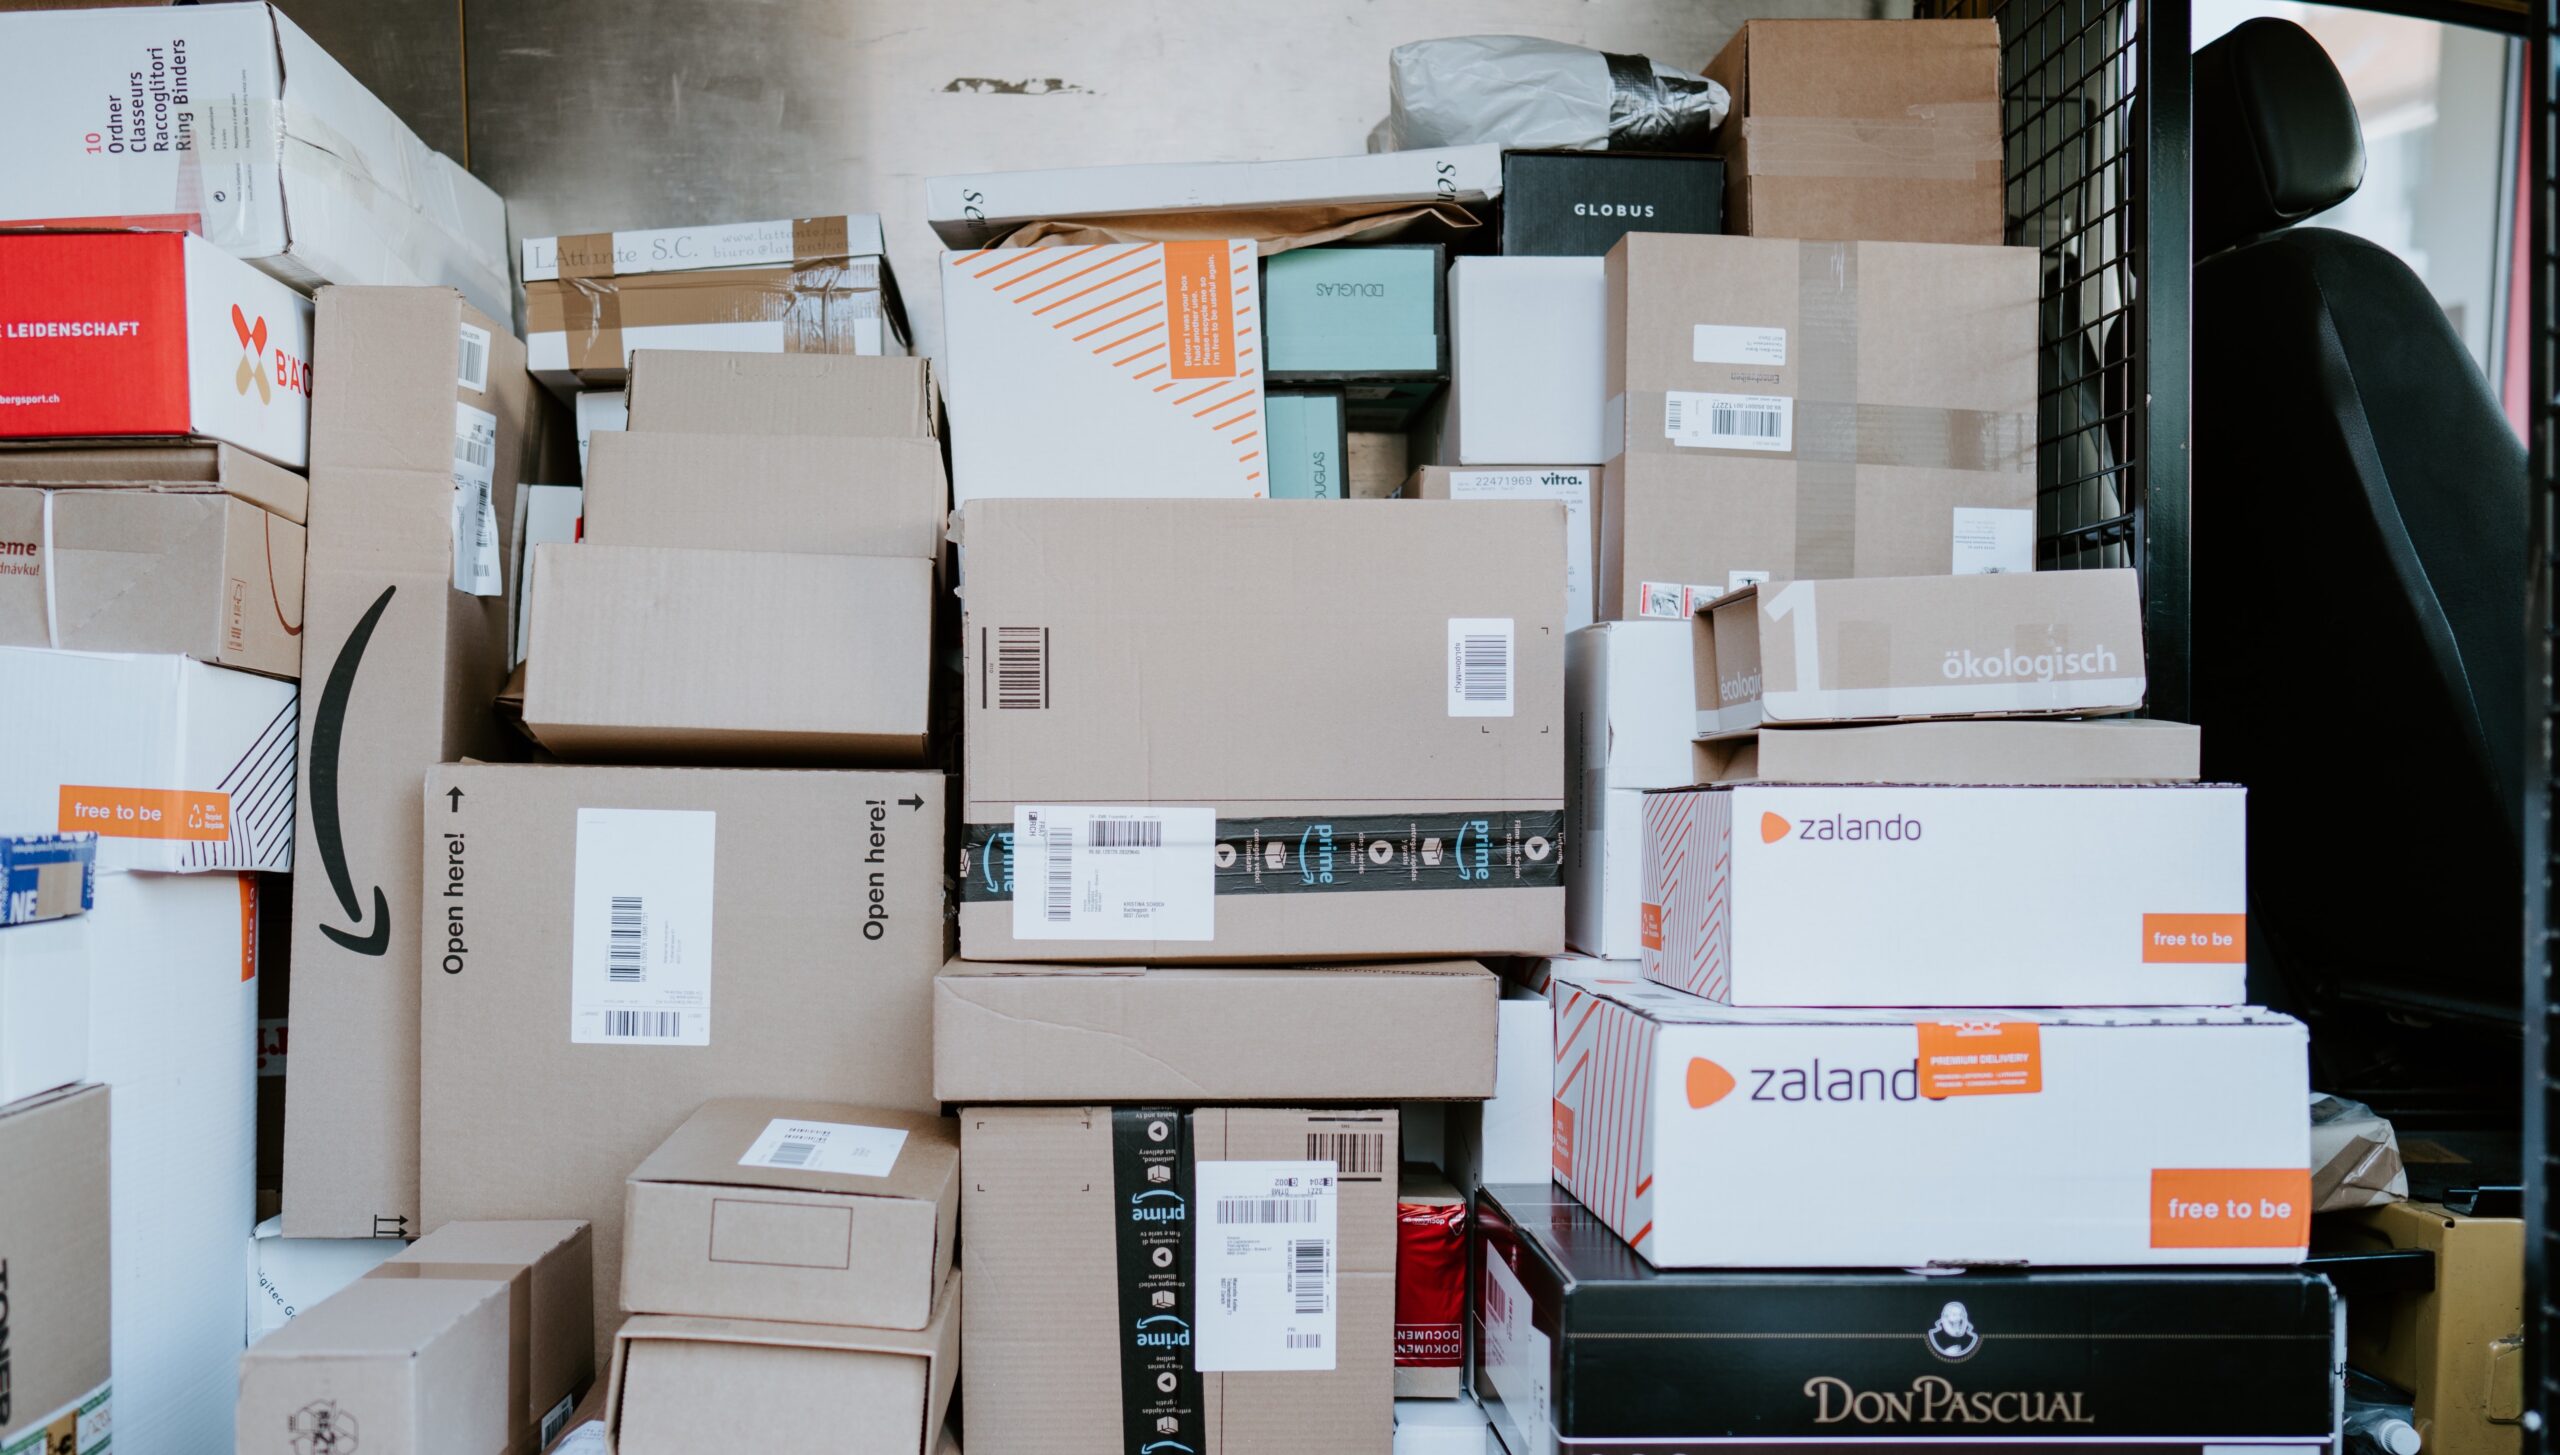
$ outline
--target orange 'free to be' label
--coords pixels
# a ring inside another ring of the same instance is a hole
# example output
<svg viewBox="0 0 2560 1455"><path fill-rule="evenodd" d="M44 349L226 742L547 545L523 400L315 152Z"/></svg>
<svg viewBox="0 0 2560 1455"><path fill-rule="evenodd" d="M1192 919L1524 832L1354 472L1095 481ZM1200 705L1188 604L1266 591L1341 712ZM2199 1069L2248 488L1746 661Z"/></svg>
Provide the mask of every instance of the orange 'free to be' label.
<svg viewBox="0 0 2560 1455"><path fill-rule="evenodd" d="M1169 374L1175 380L1233 378L1238 373L1235 340L1235 293L1228 264L1230 243L1221 239L1162 243Z"/></svg>
<svg viewBox="0 0 2560 1455"><path fill-rule="evenodd" d="M2152 1174L2150 1201L2151 1248L2159 1249L2286 1248L2306 1245L2310 1214L2310 1174L2307 1168L2289 1169L2155 1169Z"/></svg>
<svg viewBox="0 0 2560 1455"><path fill-rule="evenodd" d="M106 837L193 841L223 841L231 835L231 803L229 793L171 789L143 789L64 784L60 790L58 822L59 831L91 831Z"/></svg>
<svg viewBox="0 0 2560 1455"><path fill-rule="evenodd" d="M2143 916L2142 962L2153 964L2246 964L2245 914L2147 914Z"/></svg>
<svg viewBox="0 0 2560 1455"><path fill-rule="evenodd" d="M1661 904L1645 903L1640 905L1640 939L1644 948L1658 950L1663 947L1663 935L1662 931L1663 913Z"/></svg>
<svg viewBox="0 0 2560 1455"><path fill-rule="evenodd" d="M1575 1116L1572 1108L1560 1100L1552 1100L1552 1161L1555 1172L1569 1180L1573 1174L1573 1135Z"/></svg>
<svg viewBox="0 0 2560 1455"><path fill-rule="evenodd" d="M1974 1095L2031 1094L2042 1091L2040 1026L2032 1021L1937 1021L1917 1023L1919 1093L1928 1099Z"/></svg>

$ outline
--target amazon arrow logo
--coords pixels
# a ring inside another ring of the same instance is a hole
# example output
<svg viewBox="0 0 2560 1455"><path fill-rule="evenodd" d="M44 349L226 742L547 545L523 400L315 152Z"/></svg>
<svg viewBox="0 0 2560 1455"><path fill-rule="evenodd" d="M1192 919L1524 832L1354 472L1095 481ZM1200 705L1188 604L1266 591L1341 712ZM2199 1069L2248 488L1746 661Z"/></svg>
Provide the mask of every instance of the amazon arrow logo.
<svg viewBox="0 0 2560 1455"><path fill-rule="evenodd" d="M362 906L347 865L340 824L338 788L340 755L347 707L369 638L397 590L396 584L385 589L351 631L331 669L318 706L308 749L311 755L309 778L314 840L330 884L346 918L357 926L363 923ZM387 899L378 883L372 890L373 929L368 933L323 924L322 933L342 948L354 954L379 958L386 953L389 929Z"/></svg>

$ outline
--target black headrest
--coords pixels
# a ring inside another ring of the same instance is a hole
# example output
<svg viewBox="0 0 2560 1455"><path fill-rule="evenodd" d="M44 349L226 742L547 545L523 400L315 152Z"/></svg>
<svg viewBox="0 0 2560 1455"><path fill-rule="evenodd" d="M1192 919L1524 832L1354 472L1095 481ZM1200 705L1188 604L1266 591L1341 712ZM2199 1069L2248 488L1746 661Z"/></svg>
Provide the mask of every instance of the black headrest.
<svg viewBox="0 0 2560 1455"><path fill-rule="evenodd" d="M2195 248L2200 257L2299 222L2344 201L2361 185L2365 163L2358 117L2344 81L2325 51L2307 31L2290 21L2262 17L2245 22L2194 55L2193 191Z"/></svg>

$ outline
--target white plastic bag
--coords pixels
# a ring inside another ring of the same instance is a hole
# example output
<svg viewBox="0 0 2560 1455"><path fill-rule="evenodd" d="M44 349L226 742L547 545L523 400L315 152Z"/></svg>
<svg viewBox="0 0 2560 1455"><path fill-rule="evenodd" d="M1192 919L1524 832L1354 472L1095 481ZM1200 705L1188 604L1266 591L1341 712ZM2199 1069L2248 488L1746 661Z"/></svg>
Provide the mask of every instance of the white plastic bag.
<svg viewBox="0 0 2560 1455"><path fill-rule="evenodd" d="M1379 131L1386 149L1404 150L1481 143L1511 147L1676 151L1701 150L1731 104L1724 87L1638 56L1612 55L1554 41L1518 36L1472 36L1420 41L1397 47L1391 54L1391 113Z"/></svg>

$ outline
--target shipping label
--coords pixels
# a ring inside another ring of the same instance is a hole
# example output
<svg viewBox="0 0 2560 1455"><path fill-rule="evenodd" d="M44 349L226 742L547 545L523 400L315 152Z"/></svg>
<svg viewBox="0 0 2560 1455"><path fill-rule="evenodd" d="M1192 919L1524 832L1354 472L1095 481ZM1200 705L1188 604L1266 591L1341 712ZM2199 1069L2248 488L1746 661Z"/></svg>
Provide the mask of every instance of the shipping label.
<svg viewBox="0 0 2560 1455"><path fill-rule="evenodd" d="M853 1124L774 1118L737 1164L741 1166L879 1177L890 1175L909 1133L902 1129Z"/></svg>
<svg viewBox="0 0 2560 1455"><path fill-rule="evenodd" d="M1016 807L1012 842L1017 864L1032 877L1039 892L1014 896L1013 933L1018 940L1213 940L1216 821L1214 809L1188 806L1118 807L1024 805Z"/></svg>
<svg viewBox="0 0 2560 1455"><path fill-rule="evenodd" d="M1195 1244L1197 1313L1196 1367L1203 1372L1332 1370L1336 1364L1338 1289L1338 1188L1336 1163L1328 1161L1201 1161L1196 1166L1194 1206L1201 1217Z"/></svg>
<svg viewBox="0 0 2560 1455"><path fill-rule="evenodd" d="M575 1044L708 1046L711 1042L716 812L581 808L577 816L572 914L570 1040Z"/></svg>

